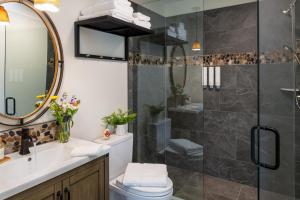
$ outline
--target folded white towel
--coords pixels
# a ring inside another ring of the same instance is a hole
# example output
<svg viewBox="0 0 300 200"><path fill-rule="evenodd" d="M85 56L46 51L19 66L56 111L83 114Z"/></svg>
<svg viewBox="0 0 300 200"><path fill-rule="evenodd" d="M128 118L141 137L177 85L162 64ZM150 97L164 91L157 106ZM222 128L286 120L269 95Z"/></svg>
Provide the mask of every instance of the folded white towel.
<svg viewBox="0 0 300 200"><path fill-rule="evenodd" d="M162 164L149 164L133 163L129 163L126 170L124 177L123 182L124 185L130 187L166 187L167 185L168 178L168 174L166 165Z"/></svg>
<svg viewBox="0 0 300 200"><path fill-rule="evenodd" d="M168 29L173 32L176 32L176 28L173 26L169 26L169 28Z"/></svg>
<svg viewBox="0 0 300 200"><path fill-rule="evenodd" d="M168 29L167 33L169 37L170 36L176 38L177 37L177 33L169 29Z"/></svg>
<svg viewBox="0 0 300 200"><path fill-rule="evenodd" d="M142 21L136 18L134 18L133 21L133 23L139 26L149 29L151 28L151 23L146 21Z"/></svg>
<svg viewBox="0 0 300 200"><path fill-rule="evenodd" d="M188 140L184 139L171 139L169 143L170 146L178 152L184 155L188 155L188 156L196 154L203 152L203 146Z"/></svg>
<svg viewBox="0 0 300 200"><path fill-rule="evenodd" d="M185 28L185 24L181 22L178 24L178 28L184 29Z"/></svg>
<svg viewBox="0 0 300 200"><path fill-rule="evenodd" d="M104 11L96 12L90 15L80 16L79 15L79 20L84 20L92 18L99 17L107 15L114 17L127 22L132 23L133 19L133 17L129 15L127 15L123 13L116 9L112 9L114 10L110 10Z"/></svg>
<svg viewBox="0 0 300 200"><path fill-rule="evenodd" d="M180 34L186 34L188 32L184 29L177 29L177 33Z"/></svg>
<svg viewBox="0 0 300 200"><path fill-rule="evenodd" d="M143 14L139 12L135 12L134 14L133 12L133 17L138 19L142 21L147 21L148 22L152 19L150 17Z"/></svg>
<svg viewBox="0 0 300 200"><path fill-rule="evenodd" d="M102 149L102 147L104 146L100 145L95 144L95 145L84 146L80 146L73 149L71 153L71 156L74 157L83 157L87 156L89 157L93 157L97 156L101 153Z"/></svg>
<svg viewBox="0 0 300 200"><path fill-rule="evenodd" d="M187 40L187 34L186 33L184 34L177 34L177 38L183 40Z"/></svg>
<svg viewBox="0 0 300 200"><path fill-rule="evenodd" d="M126 6L131 6L131 2L130 2L127 0L96 0L96 5L98 3L102 3L113 2L111 1L116 2L118 2L125 5Z"/></svg>
<svg viewBox="0 0 300 200"><path fill-rule="evenodd" d="M111 1L103 3L98 3L93 6L92 6L81 11L80 15L84 16L87 15L91 15L97 12L103 12L109 10L117 9L123 12L124 14L131 15L133 14L133 8L129 6L124 6L124 4L123 4L118 1Z"/></svg>

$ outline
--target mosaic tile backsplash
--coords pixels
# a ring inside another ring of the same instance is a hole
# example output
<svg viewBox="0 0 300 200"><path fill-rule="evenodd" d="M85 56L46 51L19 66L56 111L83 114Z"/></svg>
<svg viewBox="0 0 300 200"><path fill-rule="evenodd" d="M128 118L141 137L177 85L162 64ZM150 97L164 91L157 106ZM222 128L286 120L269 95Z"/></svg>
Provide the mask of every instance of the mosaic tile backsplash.
<svg viewBox="0 0 300 200"><path fill-rule="evenodd" d="M39 145L54 141L58 132L58 127L55 121L49 121L51 122L47 122L40 124L25 127L30 129L30 136L37 141L37 145ZM21 136L21 132L22 128L15 128L17 129L13 129L6 131L0 133L0 137L1 137L5 145L5 154L9 154L11 153L18 152L19 151Z"/></svg>
<svg viewBox="0 0 300 200"><path fill-rule="evenodd" d="M136 64L145 65L156 65L171 64L171 62L175 62L177 64L184 64L185 60L189 66L195 66L199 65L200 66L205 65L203 66L216 65L220 66L229 65L241 65L258 64L258 57L256 52L248 52L244 53L219 54L206 55L202 55L181 57L177 57L173 59L168 58L166 62L164 58L159 56L148 55L137 53L129 53L129 64L132 65ZM285 52L275 51L273 52L269 52L261 53L259 57L260 63L265 64L271 64L288 63L292 62L293 55Z"/></svg>

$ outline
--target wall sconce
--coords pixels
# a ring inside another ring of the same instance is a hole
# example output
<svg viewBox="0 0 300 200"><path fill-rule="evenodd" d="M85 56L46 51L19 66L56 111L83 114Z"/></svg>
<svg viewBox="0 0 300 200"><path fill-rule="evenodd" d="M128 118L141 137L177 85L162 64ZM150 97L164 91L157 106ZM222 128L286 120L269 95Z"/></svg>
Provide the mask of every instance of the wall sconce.
<svg viewBox="0 0 300 200"><path fill-rule="evenodd" d="M34 7L42 11L58 12L59 11L60 1L61 0L34 0Z"/></svg>
<svg viewBox="0 0 300 200"><path fill-rule="evenodd" d="M10 22L8 13L6 9L2 6L0 6L0 25L9 25Z"/></svg>
<svg viewBox="0 0 300 200"><path fill-rule="evenodd" d="M201 44L198 39L198 13L200 12L200 8L195 8L196 12L196 40L193 42L192 47L192 51L200 51L201 49Z"/></svg>

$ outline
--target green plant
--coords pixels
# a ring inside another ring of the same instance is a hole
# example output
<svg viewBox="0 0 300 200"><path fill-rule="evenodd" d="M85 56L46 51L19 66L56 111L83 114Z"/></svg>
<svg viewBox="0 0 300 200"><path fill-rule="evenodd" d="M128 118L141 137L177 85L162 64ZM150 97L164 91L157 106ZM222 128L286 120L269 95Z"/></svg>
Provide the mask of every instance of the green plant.
<svg viewBox="0 0 300 200"><path fill-rule="evenodd" d="M184 89L180 84L176 84L178 85L172 86L172 91L174 96L183 96L184 94Z"/></svg>
<svg viewBox="0 0 300 200"><path fill-rule="evenodd" d="M110 125L114 127L118 125L124 125L135 120L136 118L136 113L131 113L133 112L127 111L127 112L120 109L119 108L117 112L114 112L110 115L103 118L102 119L103 122L106 126L107 129L108 125Z"/></svg>
<svg viewBox="0 0 300 200"><path fill-rule="evenodd" d="M156 106L154 105L144 105L149 109L151 117L155 117L159 115L159 114L165 110L165 105L164 107L163 103L160 104Z"/></svg>

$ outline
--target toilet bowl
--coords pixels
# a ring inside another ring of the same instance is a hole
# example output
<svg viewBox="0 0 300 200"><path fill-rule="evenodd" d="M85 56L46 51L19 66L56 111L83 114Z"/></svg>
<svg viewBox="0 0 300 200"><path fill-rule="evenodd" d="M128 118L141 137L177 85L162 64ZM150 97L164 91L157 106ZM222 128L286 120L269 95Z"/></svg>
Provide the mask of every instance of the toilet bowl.
<svg viewBox="0 0 300 200"><path fill-rule="evenodd" d="M121 136L113 135L110 140L106 140L100 139L94 141L97 143L106 144L112 147L109 154L109 161L110 195L110 200L171 200L173 193L173 185L172 181L169 177L167 187L128 187L122 184L123 177L128 163L132 162L133 140L133 134L128 133L128 134Z"/></svg>

